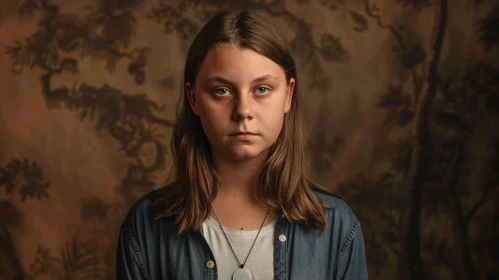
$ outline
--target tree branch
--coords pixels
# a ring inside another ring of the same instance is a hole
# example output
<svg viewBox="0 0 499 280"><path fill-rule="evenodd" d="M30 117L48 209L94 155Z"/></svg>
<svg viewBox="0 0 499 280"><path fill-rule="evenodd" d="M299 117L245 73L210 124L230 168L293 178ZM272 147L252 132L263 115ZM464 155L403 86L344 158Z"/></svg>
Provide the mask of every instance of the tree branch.
<svg viewBox="0 0 499 280"><path fill-rule="evenodd" d="M448 6L447 0L440 0L440 17L438 23L438 28L437 37L432 45L433 56L429 67L426 86L419 99L414 115L411 134L413 143L413 147L407 181L409 182L410 192L410 198L407 209L408 215L403 233L402 251L406 259L401 261L407 262L400 269L401 279L424 279L424 269L420 246L421 238L421 203L424 183L428 173L428 169L430 146L429 118L431 110L438 88L438 72L447 25L448 17Z"/></svg>
<svg viewBox="0 0 499 280"><path fill-rule="evenodd" d="M469 223L478 210L484 206L490 201L495 198L499 197L499 189L496 188L493 193L489 196L490 188L490 187L486 186L482 192L481 198L475 203L469 212L465 217L465 220L468 225Z"/></svg>
<svg viewBox="0 0 499 280"><path fill-rule="evenodd" d="M368 16L376 20L378 25L380 28L389 30L395 37L399 44L402 49L406 51L408 50L406 45L401 35L392 25L384 24L382 20L380 15L374 13L374 9L370 7L369 2L369 0L364 0L365 2L365 11Z"/></svg>
<svg viewBox="0 0 499 280"><path fill-rule="evenodd" d="M388 30L392 33L399 45L403 51L409 51L407 44L404 41L401 34L397 31L393 25L384 24L379 14L375 14L374 10L369 4L369 0L365 0L365 11L367 15L371 18L375 19L379 27L383 29ZM411 108L414 113L423 83L423 78L422 80L423 75L417 75L416 71L413 67L411 70L411 76L413 80L413 88L414 90L411 96Z"/></svg>

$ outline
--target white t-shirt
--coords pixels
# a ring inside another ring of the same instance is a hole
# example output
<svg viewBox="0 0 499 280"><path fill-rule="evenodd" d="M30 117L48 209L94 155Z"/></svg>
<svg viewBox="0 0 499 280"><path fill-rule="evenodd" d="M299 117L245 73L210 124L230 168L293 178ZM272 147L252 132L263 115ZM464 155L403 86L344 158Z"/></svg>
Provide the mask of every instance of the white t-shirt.
<svg viewBox="0 0 499 280"><path fill-rule="evenodd" d="M274 266L273 258L274 244L274 231L276 220L275 218L271 223L263 227L253 248L246 262L245 266L251 273L254 280L264 280L273 279L274 274L273 270ZM210 216L202 225L203 234L213 252L217 266L219 280L231 280L234 272L239 268L239 264L234 255L220 227L219 223ZM224 227L224 230L240 262L243 263L247 256L259 230L245 231L231 229Z"/></svg>

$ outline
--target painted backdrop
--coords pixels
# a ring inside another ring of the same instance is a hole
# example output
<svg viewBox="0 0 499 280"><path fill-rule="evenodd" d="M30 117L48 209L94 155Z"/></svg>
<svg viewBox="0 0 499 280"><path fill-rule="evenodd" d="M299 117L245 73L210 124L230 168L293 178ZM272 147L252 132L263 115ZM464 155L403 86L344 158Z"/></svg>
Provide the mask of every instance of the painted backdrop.
<svg viewBox="0 0 499 280"><path fill-rule="evenodd" d="M494 0L247 0L238 1L218 0L89 0L4 0L0 7L0 279L115 279L114 268L117 236L122 220L134 201L148 191L162 186L170 165L169 141L177 102L180 95L182 73L187 49L195 34L210 17L223 10L248 9L266 17L281 30L291 45L298 64L309 156L309 167L317 180L343 197L361 220L365 237L370 279L497 279L499 272L499 50L499 3Z"/></svg>

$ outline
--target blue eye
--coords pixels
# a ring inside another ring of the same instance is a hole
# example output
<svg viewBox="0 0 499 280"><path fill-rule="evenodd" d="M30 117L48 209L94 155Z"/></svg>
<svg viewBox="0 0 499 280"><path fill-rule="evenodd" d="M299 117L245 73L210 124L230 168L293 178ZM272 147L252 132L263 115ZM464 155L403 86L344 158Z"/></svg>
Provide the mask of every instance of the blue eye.
<svg viewBox="0 0 499 280"><path fill-rule="evenodd" d="M221 90L227 91L224 93L229 93L229 91L225 88L218 88L220 89L216 89L215 92L217 95L225 96L227 94L221 93L223 94L220 94Z"/></svg>
<svg viewBox="0 0 499 280"><path fill-rule="evenodd" d="M269 92L267 92L263 91L265 92L260 91L261 89L265 90L270 91L268 88L264 87L259 87L257 90L258 93L265 94Z"/></svg>

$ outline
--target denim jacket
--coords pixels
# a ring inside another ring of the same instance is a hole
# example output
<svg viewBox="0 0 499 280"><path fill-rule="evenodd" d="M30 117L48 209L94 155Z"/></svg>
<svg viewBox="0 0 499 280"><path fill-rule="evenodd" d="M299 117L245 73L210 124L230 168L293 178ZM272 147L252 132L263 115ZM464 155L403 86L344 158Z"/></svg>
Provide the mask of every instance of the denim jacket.
<svg viewBox="0 0 499 280"><path fill-rule="evenodd" d="M117 251L117 279L122 280L195 280L199 279L212 280L218 279L216 260L201 230L185 232L181 235L177 235L177 227L174 220L180 209L176 209L157 220L153 219L150 210L151 199L146 195L134 204L122 224L119 236ZM313 189L316 198L336 208L324 209L328 224L326 231L320 236L320 228L308 230L299 223L289 223L283 216L276 219L274 240L274 279L283 280L297 280L342 279L363 280L368 278L364 244L361 227L358 219L344 201L336 197Z"/></svg>

